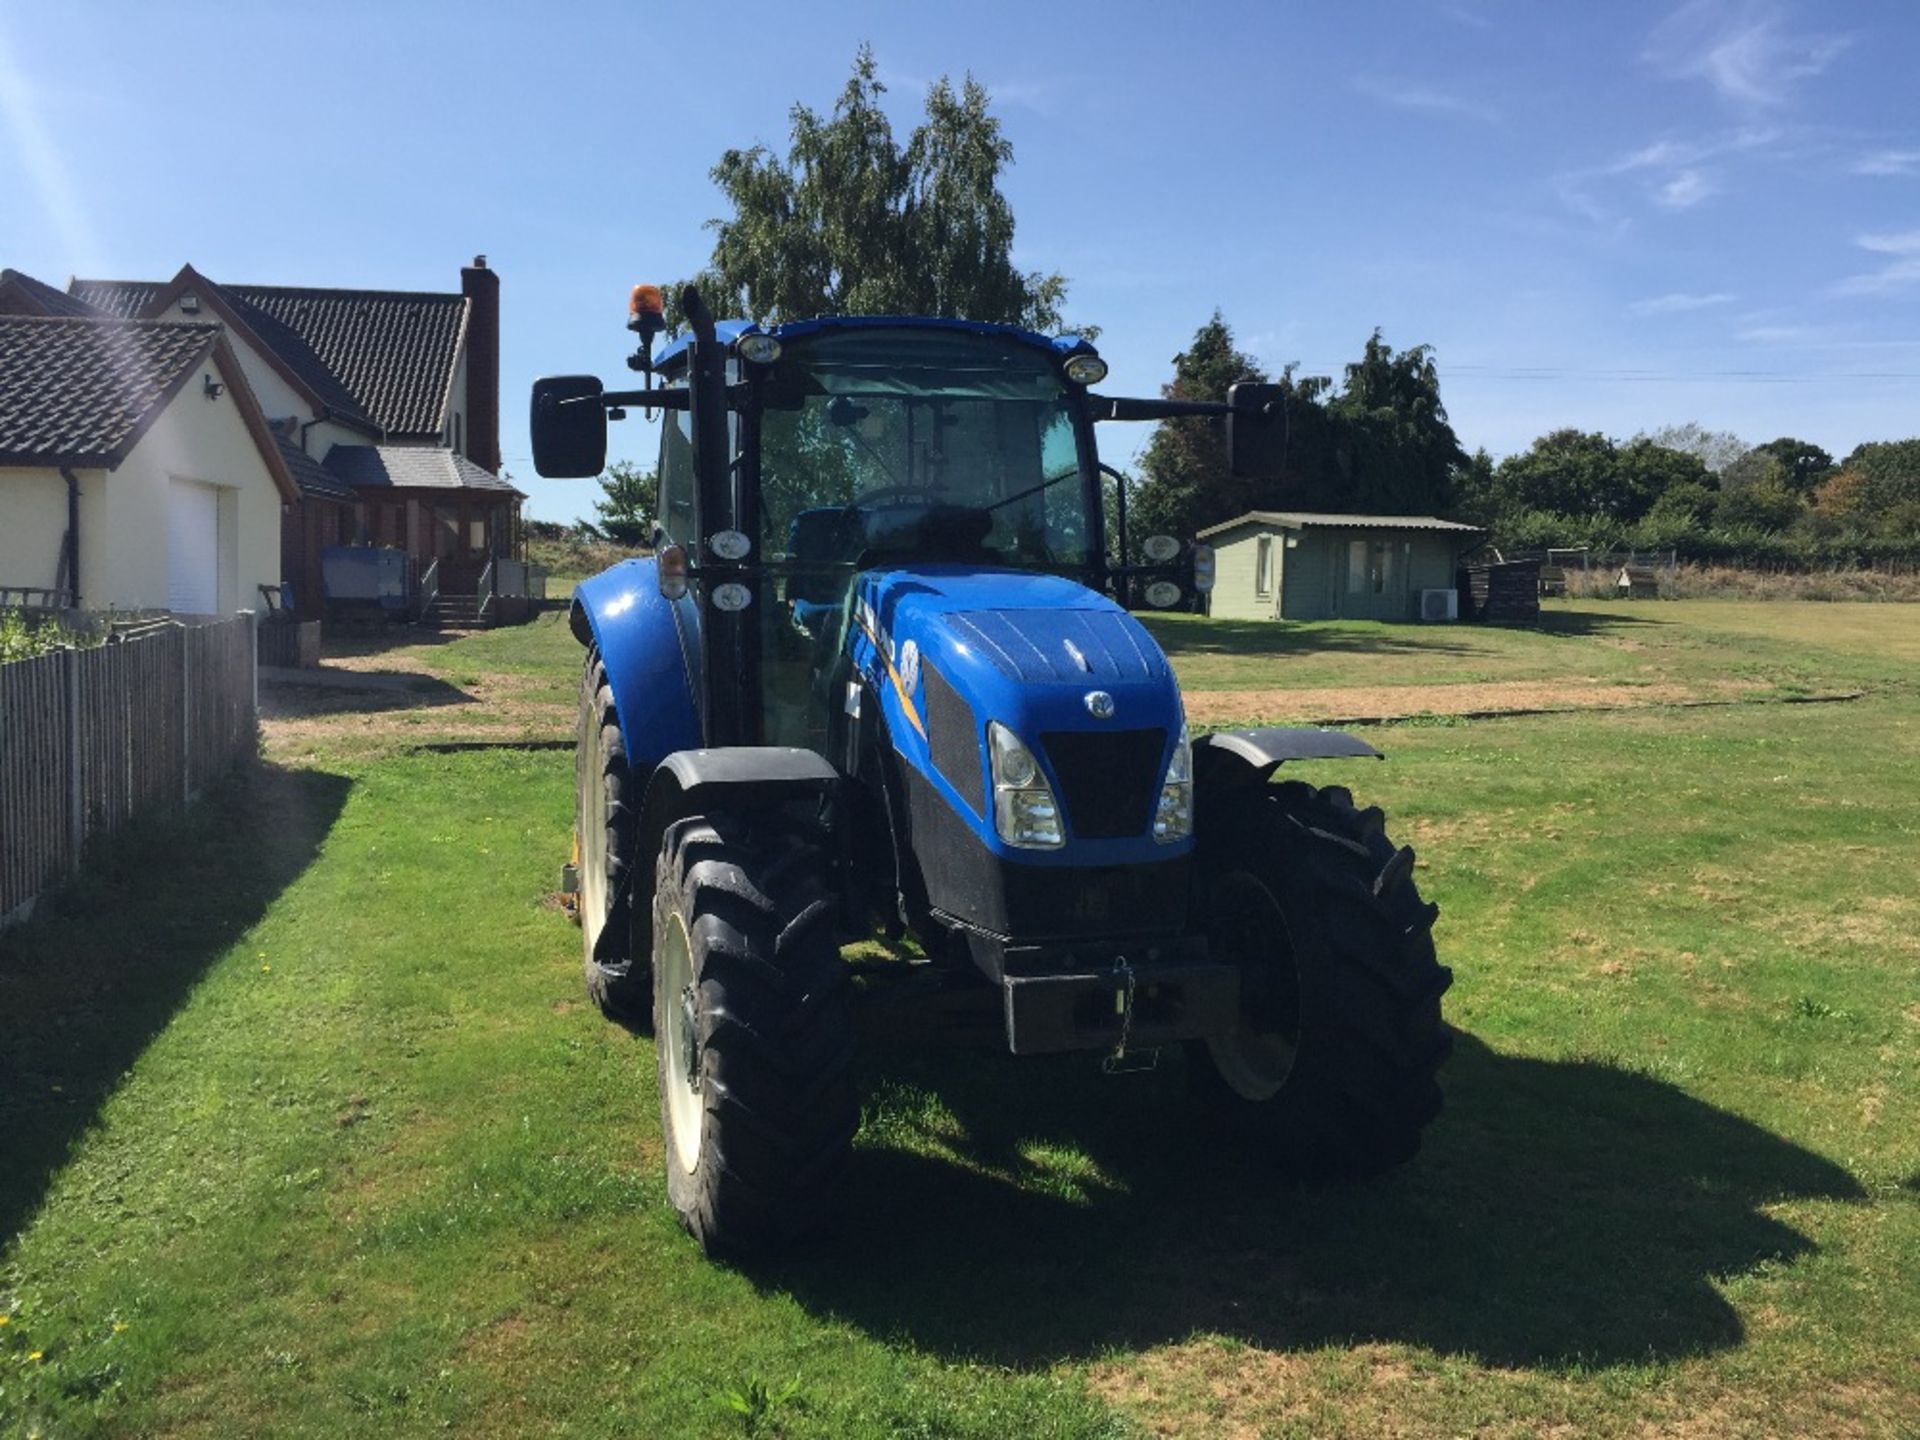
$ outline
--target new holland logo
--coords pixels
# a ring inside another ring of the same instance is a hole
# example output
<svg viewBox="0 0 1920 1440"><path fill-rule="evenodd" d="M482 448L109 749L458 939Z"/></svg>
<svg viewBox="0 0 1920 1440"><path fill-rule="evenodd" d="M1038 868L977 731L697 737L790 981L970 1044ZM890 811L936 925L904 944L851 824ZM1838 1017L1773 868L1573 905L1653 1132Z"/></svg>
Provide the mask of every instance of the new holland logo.
<svg viewBox="0 0 1920 1440"><path fill-rule="evenodd" d="M1088 693L1084 697L1087 710L1096 719L1104 720L1112 718L1115 712L1115 703L1113 697L1108 692L1096 690Z"/></svg>

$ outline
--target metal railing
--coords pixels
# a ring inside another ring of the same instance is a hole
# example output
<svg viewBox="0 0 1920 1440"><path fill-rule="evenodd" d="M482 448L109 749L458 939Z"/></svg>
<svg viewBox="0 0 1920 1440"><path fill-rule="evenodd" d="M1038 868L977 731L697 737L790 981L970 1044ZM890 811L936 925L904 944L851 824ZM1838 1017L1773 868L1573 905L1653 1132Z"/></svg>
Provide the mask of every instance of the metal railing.
<svg viewBox="0 0 1920 1440"><path fill-rule="evenodd" d="M476 587L476 615L483 624L487 621L488 611L492 607L495 597L495 576L496 562L490 559L482 572Z"/></svg>
<svg viewBox="0 0 1920 1440"><path fill-rule="evenodd" d="M437 557L430 563L421 577L419 594L420 600L418 621L423 622L428 619L439 596L439 561Z"/></svg>

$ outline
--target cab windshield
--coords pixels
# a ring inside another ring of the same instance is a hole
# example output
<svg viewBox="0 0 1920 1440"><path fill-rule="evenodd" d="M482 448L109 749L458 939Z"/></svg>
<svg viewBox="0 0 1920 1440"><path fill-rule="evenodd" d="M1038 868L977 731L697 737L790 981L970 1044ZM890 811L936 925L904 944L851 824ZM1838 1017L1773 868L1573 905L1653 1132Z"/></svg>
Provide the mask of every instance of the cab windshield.
<svg viewBox="0 0 1920 1440"><path fill-rule="evenodd" d="M1050 569L1075 569L1088 564L1090 543L1072 403L1065 383L1049 357L1011 339L950 330L873 328L826 332L790 342L763 389L759 447L763 554L803 565L939 560Z"/></svg>

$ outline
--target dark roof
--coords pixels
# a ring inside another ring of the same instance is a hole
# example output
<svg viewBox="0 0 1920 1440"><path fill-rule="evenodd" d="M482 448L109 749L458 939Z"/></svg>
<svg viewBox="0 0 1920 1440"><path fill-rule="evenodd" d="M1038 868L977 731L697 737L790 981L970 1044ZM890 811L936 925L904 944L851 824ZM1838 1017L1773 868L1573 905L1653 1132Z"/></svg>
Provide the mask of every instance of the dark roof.
<svg viewBox="0 0 1920 1440"><path fill-rule="evenodd" d="M226 293L298 337L343 385L359 408L392 436L441 434L454 371L467 320L468 299L459 293L384 292L240 286L222 286Z"/></svg>
<svg viewBox="0 0 1920 1440"><path fill-rule="evenodd" d="M1197 538L1204 538L1248 525L1261 525L1289 529L1337 528L1342 529L1381 529L1483 534L1485 528L1426 516L1404 516L1310 512L1279 512L1251 511L1231 520L1200 530Z"/></svg>
<svg viewBox="0 0 1920 1440"><path fill-rule="evenodd" d="M276 433L274 438L290 473L303 495L320 499L350 501L355 497L351 487L331 473L286 436Z"/></svg>
<svg viewBox="0 0 1920 1440"><path fill-rule="evenodd" d="M122 318L135 318L140 316L163 287L154 282L93 281L75 279L69 285L67 294L100 312Z"/></svg>
<svg viewBox="0 0 1920 1440"><path fill-rule="evenodd" d="M522 495L513 485L447 448L430 446L367 446L335 444L327 454L323 469L357 489L385 487L483 490Z"/></svg>
<svg viewBox="0 0 1920 1440"><path fill-rule="evenodd" d="M218 326L99 318L0 316L0 464L111 467L123 460L153 418L213 348L221 335Z"/></svg>
<svg viewBox="0 0 1920 1440"><path fill-rule="evenodd" d="M8 268L0 270L0 313L82 317L97 316L102 313L83 301L19 271Z"/></svg>
<svg viewBox="0 0 1920 1440"><path fill-rule="evenodd" d="M332 410L350 423L358 421L394 436L424 436L440 434L468 313L468 299L460 293L379 291L220 284L214 287L241 320L283 359ZM138 315L149 308L170 287L146 282L74 280L71 294L118 315Z"/></svg>

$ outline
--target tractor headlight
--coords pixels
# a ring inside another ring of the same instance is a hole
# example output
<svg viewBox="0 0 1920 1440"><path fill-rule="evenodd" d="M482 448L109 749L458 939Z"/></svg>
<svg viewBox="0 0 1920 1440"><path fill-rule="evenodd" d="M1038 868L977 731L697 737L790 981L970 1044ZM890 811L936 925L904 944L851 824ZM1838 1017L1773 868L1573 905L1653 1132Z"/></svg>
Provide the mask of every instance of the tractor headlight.
<svg viewBox="0 0 1920 1440"><path fill-rule="evenodd" d="M1078 385L1087 386L1099 383L1108 373L1108 364L1097 355L1090 352L1082 352L1068 357L1064 366L1065 374L1070 381Z"/></svg>
<svg viewBox="0 0 1920 1440"><path fill-rule="evenodd" d="M1192 760L1188 729L1183 721L1165 776L1153 819L1153 838L1160 843L1167 843L1186 838L1192 834L1193 824L1192 793Z"/></svg>
<svg viewBox="0 0 1920 1440"><path fill-rule="evenodd" d="M989 722L988 735L996 832L1004 843L1023 848L1057 848L1064 844L1064 832L1059 807L1047 781L1031 751L1009 730L997 722Z"/></svg>

